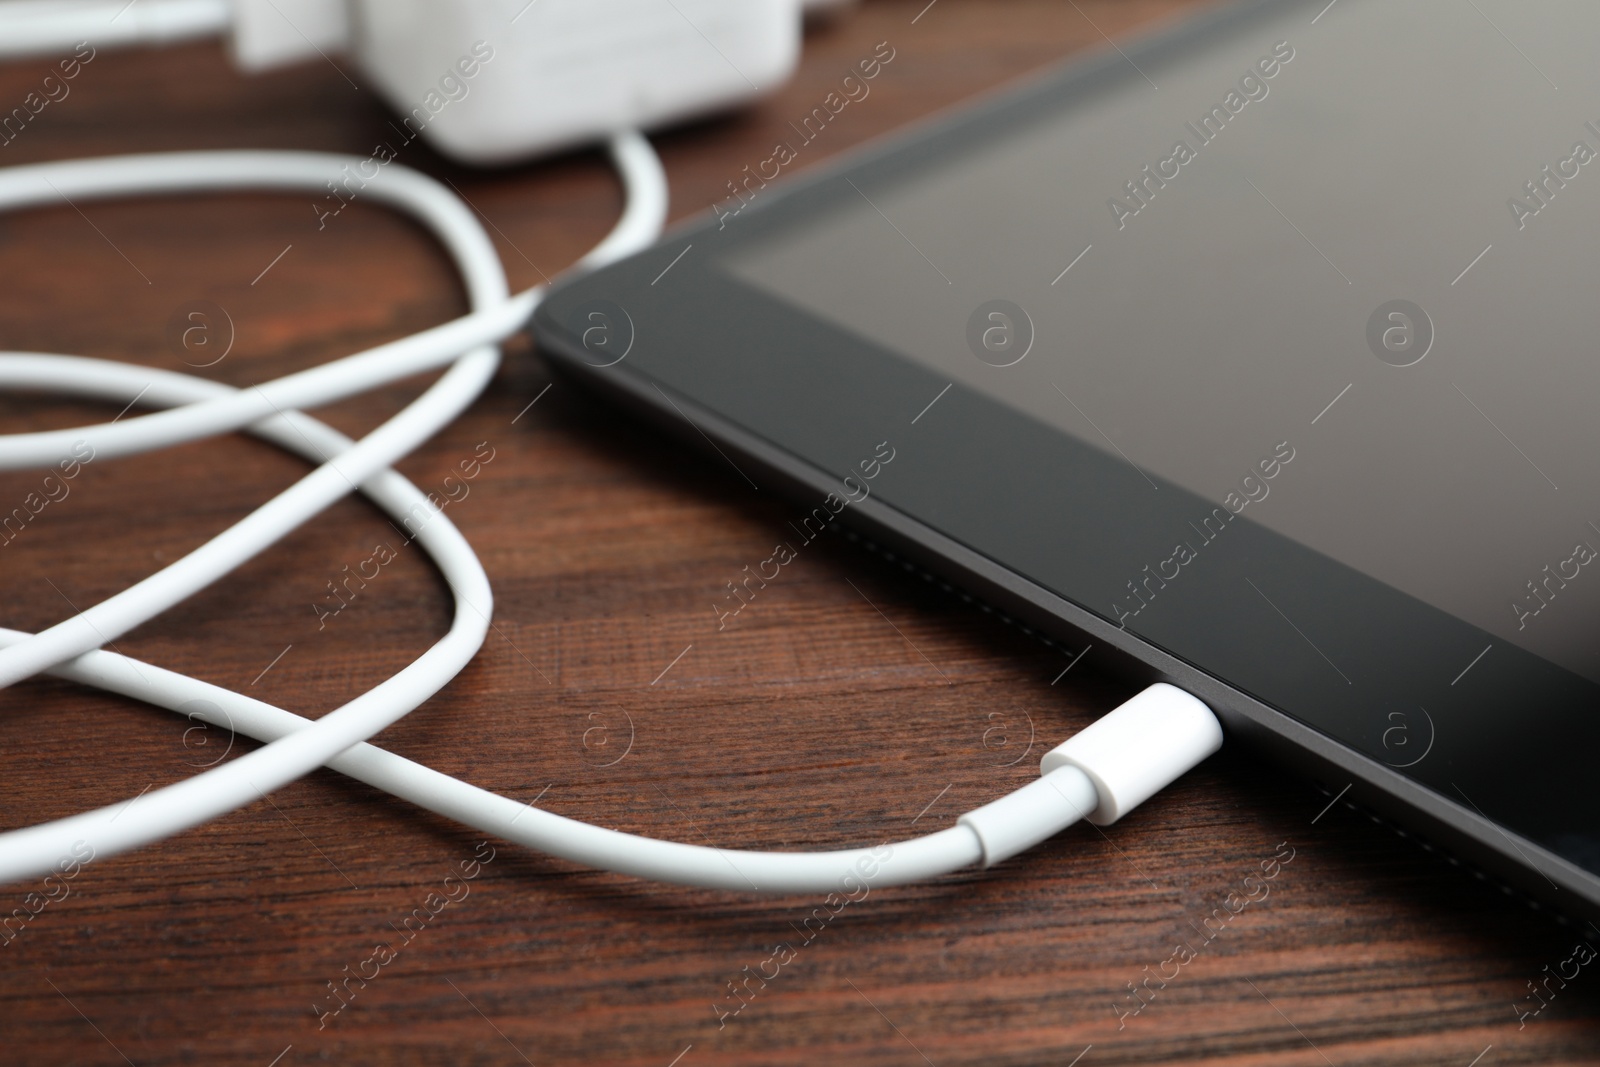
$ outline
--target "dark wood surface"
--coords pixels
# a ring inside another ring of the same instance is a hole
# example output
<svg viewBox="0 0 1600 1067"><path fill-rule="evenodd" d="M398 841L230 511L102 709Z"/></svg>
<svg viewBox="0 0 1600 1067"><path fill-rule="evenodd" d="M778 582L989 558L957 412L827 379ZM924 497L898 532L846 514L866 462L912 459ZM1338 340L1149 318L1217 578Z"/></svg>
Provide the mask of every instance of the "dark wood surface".
<svg viewBox="0 0 1600 1067"><path fill-rule="evenodd" d="M475 850L482 836L323 771L260 803L132 856L94 861L0 953L0 1062L23 1064L710 1064L1480 1064L1600 1062L1600 976L1584 972L1519 1028L1528 983L1569 955L1575 935L1341 805L1246 753L1230 750L1106 833L1080 828L999 869L869 894L804 942L816 900L688 891L577 869L500 843L466 899L445 909L321 1030L314 1006ZM390 749L563 814L630 831L742 847L838 847L926 829L1024 782L1039 751L1133 691L1091 653L1060 680L1066 657L836 536L818 543L720 634L711 605L745 564L764 558L793 509L558 384L514 424L551 376L521 340L487 395L401 467L429 490L486 440L495 456L448 513L479 549L496 588L498 632L452 686L377 740ZM305 197L236 196L54 207L0 220L0 344L185 368L165 339L168 321L199 298L225 306L237 327L235 349L206 374L237 385L268 379L452 317L464 302L441 255L415 227L359 203L319 232ZM677 218L705 210L733 176L881 40L898 52L867 100L848 109L802 159L805 166L1065 55L1183 13L1177 0L964 2L879 0L809 33L801 75L755 109L660 136ZM383 679L444 632L448 607L440 579L412 548L320 632L312 603L392 532L372 506L346 500L205 593L117 642L121 651L317 715ZM35 630L124 587L231 523L304 472L299 461L238 436L133 459L95 463L0 555L6 625ZM0 155L1 164L158 149L255 146L370 152L389 116L326 63L245 80L209 45L100 57ZM30 681L0 695L4 825L54 818L184 778L228 743L175 716L54 681ZM451 179L482 213L519 288L567 265L610 226L621 197L604 160L590 152L490 174L454 168L415 146L400 161ZM1255 902L1121 1028L1114 1006L1284 841L1294 857ZM6 429L66 426L107 417L108 408L14 394L0 399ZM328 420L358 435L417 394L416 380L332 407ZM718 1025L729 983L765 967L781 942L795 954L737 1015ZM0 67L0 105L20 100L46 72L43 61ZM0 474L5 511L34 488L34 473ZM38 886L0 886L6 913Z"/></svg>

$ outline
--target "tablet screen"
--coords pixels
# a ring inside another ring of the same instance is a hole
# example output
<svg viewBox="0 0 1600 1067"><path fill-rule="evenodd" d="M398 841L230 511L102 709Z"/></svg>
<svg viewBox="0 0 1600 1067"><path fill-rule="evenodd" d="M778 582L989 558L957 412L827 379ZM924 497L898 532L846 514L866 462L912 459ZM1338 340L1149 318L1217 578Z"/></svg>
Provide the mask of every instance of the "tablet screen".
<svg viewBox="0 0 1600 1067"><path fill-rule="evenodd" d="M1589 45L1600 36L1600 10L1588 3L1540 4L1536 18L1511 4L1345 0L1315 19L1293 7L1238 36L1125 78L1123 86L989 138L981 147L890 182L863 182L835 211L736 253L729 267L739 277L1120 459L1133 484L1171 482L1590 679L1600 679L1600 450L1600 339L1591 287L1600 273L1600 72ZM1204 532L1179 530L1148 545L1151 562L1168 577L1205 549ZM1128 590L1095 608L1130 622L1160 601Z"/></svg>

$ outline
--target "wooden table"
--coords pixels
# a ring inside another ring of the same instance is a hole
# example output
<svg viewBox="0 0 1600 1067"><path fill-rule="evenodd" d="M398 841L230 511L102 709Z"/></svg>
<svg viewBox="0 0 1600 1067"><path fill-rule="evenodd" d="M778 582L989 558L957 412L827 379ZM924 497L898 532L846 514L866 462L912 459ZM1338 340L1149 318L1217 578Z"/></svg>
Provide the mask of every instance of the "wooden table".
<svg viewBox="0 0 1600 1067"><path fill-rule="evenodd" d="M0 951L0 1061L9 1064L680 1064L1433 1064L1600 1063L1600 976L1584 973L1519 1028L1528 982L1567 956L1576 935L1246 752L1229 750L1111 830L1076 830L997 870L885 890L817 920L818 900L688 891L575 868L481 836L324 771L230 816L131 856L96 860ZM495 631L479 656L445 692L378 738L385 747L559 813L625 830L738 847L835 848L929 828L1028 779L1039 751L1133 691L1091 653L1066 674L1067 657L837 536L824 539L721 633L711 606L746 563L763 558L793 510L561 385L520 339L488 393L401 468L431 490L486 441L494 456L447 512L480 551L498 596ZM227 359L199 373L242 386L452 318L465 302L438 250L413 226L359 201L320 231L307 197L231 196L54 207L0 220L0 343L12 349L82 353L185 371L169 327L200 299L227 309L236 337ZM809 34L801 75L755 109L660 136L677 217L702 211L880 40L897 51L869 97L828 126L805 166L1046 63L1182 13L1180 0L875 1ZM210 590L116 642L119 650L316 716L381 681L440 636L449 618L442 582L414 549L403 551L337 617L317 619L329 584L396 536L374 507L345 501ZM240 436L94 464L0 553L6 625L36 630L115 592L221 530L304 472L300 461ZM247 80L232 72L218 47L100 56L0 154L1 163L209 146L368 151L388 134L389 114L326 62ZM34 680L0 695L6 825L58 817L178 780L228 752L224 732L64 683ZM557 272L609 228L621 199L606 162L591 152L495 173L468 172L412 146L400 161L450 180L484 217L518 288ZM1133 1016L1130 994L1262 860L1291 851L1268 896L1242 913ZM0 402L6 429L70 426L107 417L109 408L13 394ZM325 411L346 433L363 433L419 391L411 380ZM404 939L396 931L473 854L492 855L463 898ZM335 1016L328 983L359 969L380 942L397 945L393 958ZM19 101L46 73L44 61L0 67L0 105ZM0 475L3 510L35 489L31 472ZM38 886L4 886L6 913Z"/></svg>

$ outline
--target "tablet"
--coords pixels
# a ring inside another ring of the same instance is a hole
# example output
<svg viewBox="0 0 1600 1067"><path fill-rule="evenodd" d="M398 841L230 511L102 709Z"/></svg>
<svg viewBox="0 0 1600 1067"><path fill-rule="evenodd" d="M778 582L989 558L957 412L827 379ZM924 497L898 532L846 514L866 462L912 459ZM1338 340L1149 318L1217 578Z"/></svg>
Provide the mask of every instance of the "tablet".
<svg viewBox="0 0 1600 1067"><path fill-rule="evenodd" d="M731 196L645 254L557 288L535 316L540 347L559 365L705 446L754 482L801 494L791 540L845 521L1068 644L1117 648L1140 675L1177 683L1213 705L1228 729L1309 772L1333 796L1394 817L1446 850L1571 913L1600 918L1600 793L1591 786L1600 737L1600 353L1592 280L1600 276L1600 8L1582 1L1281 2L1249 3L1069 65L796 181L810 132L893 68L890 41L729 185Z"/></svg>

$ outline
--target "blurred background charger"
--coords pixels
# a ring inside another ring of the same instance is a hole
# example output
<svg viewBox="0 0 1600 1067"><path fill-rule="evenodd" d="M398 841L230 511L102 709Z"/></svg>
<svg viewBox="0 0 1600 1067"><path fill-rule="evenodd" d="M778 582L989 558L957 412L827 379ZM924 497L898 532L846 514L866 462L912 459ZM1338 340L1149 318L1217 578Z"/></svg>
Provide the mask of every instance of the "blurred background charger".
<svg viewBox="0 0 1600 1067"><path fill-rule="evenodd" d="M11 0L0 4L0 56L54 53L83 41L96 48L153 46L206 37L227 37L234 62L244 71L256 72L342 53L351 57L364 81L400 116L410 132L457 161L481 165L510 163L600 140L622 129L652 129L733 107L777 88L791 76L799 59L802 19L848 6L855 0L137 0Z"/></svg>

